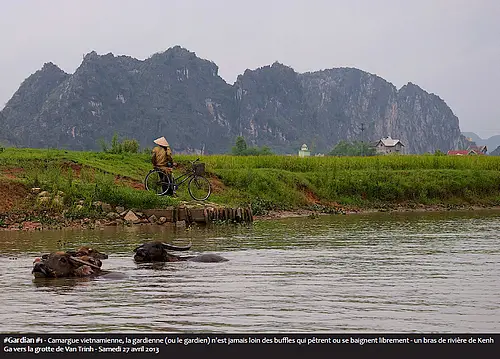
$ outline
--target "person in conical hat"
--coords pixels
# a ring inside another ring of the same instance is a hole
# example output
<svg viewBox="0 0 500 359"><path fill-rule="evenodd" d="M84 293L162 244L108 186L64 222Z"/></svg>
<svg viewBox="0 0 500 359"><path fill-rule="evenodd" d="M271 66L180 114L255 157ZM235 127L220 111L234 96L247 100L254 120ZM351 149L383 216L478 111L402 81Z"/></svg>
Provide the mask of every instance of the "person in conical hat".
<svg viewBox="0 0 500 359"><path fill-rule="evenodd" d="M158 145L164 147L170 147L168 142L167 142L166 138L162 136L162 137L155 139L153 142Z"/></svg>
<svg viewBox="0 0 500 359"><path fill-rule="evenodd" d="M163 137L158 138L153 141L157 146L153 148L152 153L152 161L153 167L160 169L167 176L171 179L172 175L173 167L176 165L173 160L172 156L172 152L169 144L165 137L161 136ZM174 195L174 190L167 185L163 185L163 190L168 195ZM166 179L161 178L162 182Z"/></svg>

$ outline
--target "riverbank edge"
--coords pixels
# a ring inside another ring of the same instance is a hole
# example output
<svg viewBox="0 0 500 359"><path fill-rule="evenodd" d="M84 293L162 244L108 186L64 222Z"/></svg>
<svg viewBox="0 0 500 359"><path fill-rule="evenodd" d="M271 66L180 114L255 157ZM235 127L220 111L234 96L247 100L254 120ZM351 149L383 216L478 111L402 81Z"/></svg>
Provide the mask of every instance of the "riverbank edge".
<svg viewBox="0 0 500 359"><path fill-rule="evenodd" d="M500 206L455 205L451 206L447 205L421 205L417 207L413 206L406 206L396 205L390 208L374 208L352 209L348 209L341 215L358 215L378 213L415 213L438 212L462 212L485 211L500 211ZM339 215L339 213L334 214L314 211L305 209L300 209L293 211L271 211L264 215L254 216L254 221L273 220L291 218L296 218L305 217L316 218L320 216L333 215Z"/></svg>
<svg viewBox="0 0 500 359"><path fill-rule="evenodd" d="M135 220L128 220L121 218L110 219L104 212L100 215L74 219L65 217L64 213L55 211L37 211L31 210L21 211L17 210L11 213L4 213L0 215L0 231L28 231L74 229L101 229L107 227L119 227L148 225L153 226L164 226L173 228L187 228L191 226L204 226L204 224L196 223L190 224L185 221L172 222L160 221L152 222L137 209L128 209L124 212L132 212L139 217ZM395 204L383 208L369 207L360 208L354 207L346 207L341 210L337 208L335 212L325 212L308 209L280 210L271 210L265 214L253 216L253 222L307 217L313 219L329 215L358 215L380 213L404 213L449 212L500 211L500 206L476 205L460 205L438 204L431 205L413 204L409 205ZM249 223L235 223L231 221L218 221L209 223L209 225L252 225Z"/></svg>

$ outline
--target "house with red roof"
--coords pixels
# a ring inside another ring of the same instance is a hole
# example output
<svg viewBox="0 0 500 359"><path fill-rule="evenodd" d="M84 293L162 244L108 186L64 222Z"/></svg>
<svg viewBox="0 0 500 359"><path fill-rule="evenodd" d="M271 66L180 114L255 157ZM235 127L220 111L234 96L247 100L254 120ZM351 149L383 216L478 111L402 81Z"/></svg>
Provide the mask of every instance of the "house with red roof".
<svg viewBox="0 0 500 359"><path fill-rule="evenodd" d="M447 153L447 155L456 155L460 156L475 155L484 155L484 153L480 152L476 152L476 151L472 149L468 149L466 150L449 150Z"/></svg>
<svg viewBox="0 0 500 359"><path fill-rule="evenodd" d="M468 150L472 150L476 152L476 154L486 154L487 152L487 146L485 145L483 146L469 146Z"/></svg>

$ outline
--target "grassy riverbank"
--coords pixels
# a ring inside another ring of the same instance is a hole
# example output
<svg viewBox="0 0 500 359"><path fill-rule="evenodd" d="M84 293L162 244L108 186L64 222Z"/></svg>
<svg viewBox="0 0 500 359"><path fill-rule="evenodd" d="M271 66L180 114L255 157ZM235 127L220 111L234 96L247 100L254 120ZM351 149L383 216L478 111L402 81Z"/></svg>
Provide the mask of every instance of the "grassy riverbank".
<svg viewBox="0 0 500 359"><path fill-rule="evenodd" d="M340 207L367 209L376 208L427 206L439 205L444 206L500 206L500 156L437 156L431 155L360 157L353 158L329 157L302 158L286 156L266 156L246 157L215 155L200 158L206 163L207 174L213 186L213 193L209 200L214 203L233 206L251 204L255 214L263 214L270 210L286 210L309 209L327 212L336 210ZM39 187L54 194L62 191L63 201L56 204L43 204L53 210L65 209L67 215L77 215L74 210L78 204L89 212L93 201L100 201L129 208L159 208L177 204L181 201L190 201L186 191L180 191L180 198L158 197L143 190L142 180L151 167L149 154L116 154L55 150L9 148L0 153L0 188L10 193L0 193L5 203L8 196L13 198L0 209L4 212L21 207L23 200L32 187ZM178 155L174 157L182 169L196 156ZM79 208L79 213L89 214ZM36 202L28 205L36 207Z"/></svg>

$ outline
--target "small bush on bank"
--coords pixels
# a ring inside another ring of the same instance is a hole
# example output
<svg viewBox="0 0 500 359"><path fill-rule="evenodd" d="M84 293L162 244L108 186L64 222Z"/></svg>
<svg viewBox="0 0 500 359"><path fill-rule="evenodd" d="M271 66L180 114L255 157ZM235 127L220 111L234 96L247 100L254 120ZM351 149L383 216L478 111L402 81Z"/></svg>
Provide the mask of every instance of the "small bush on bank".
<svg viewBox="0 0 500 359"><path fill-rule="evenodd" d="M107 153L115 154L130 153L138 153L140 148L138 141L134 139L125 139L120 142L118 139L118 135L115 133L112 138L111 144L107 144L102 138L98 142L101 148L102 152Z"/></svg>
<svg viewBox="0 0 500 359"><path fill-rule="evenodd" d="M248 147L244 137L238 136L236 140L235 145L231 150L232 155L237 156L267 156L273 154L270 148L266 146L260 148L256 147Z"/></svg>

